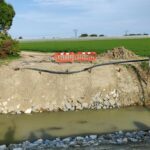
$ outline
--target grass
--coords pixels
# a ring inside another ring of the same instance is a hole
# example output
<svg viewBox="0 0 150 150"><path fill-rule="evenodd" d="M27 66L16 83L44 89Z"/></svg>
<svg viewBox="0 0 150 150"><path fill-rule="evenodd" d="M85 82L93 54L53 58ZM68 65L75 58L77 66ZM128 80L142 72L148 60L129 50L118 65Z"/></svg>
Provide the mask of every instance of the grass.
<svg viewBox="0 0 150 150"><path fill-rule="evenodd" d="M80 51L95 51L98 53L102 53L115 47L119 47L123 46L128 49L133 51L134 52L138 55L145 56L150 56L150 38L142 38L138 39L112 39L94 40L69 40L63 41L62 39L61 41L55 40L31 41L24 41L20 42L20 49L22 50L29 51L48 52L58 52L66 51L64 52L73 51L75 52Z"/></svg>
<svg viewBox="0 0 150 150"><path fill-rule="evenodd" d="M149 69L149 63L147 62L143 62L140 64L141 68L145 71L148 71Z"/></svg>
<svg viewBox="0 0 150 150"><path fill-rule="evenodd" d="M19 58L21 57L18 55L14 55L16 56L9 56L5 58L0 58L0 65L7 64L14 60L18 59Z"/></svg>

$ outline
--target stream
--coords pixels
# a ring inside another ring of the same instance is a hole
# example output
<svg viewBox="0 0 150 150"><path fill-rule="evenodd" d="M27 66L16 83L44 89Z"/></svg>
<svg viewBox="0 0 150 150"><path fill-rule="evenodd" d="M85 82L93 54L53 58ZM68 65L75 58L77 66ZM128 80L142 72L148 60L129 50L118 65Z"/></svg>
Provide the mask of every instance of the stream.
<svg viewBox="0 0 150 150"><path fill-rule="evenodd" d="M64 137L81 135L96 134L100 134L118 131L122 130L123 131L141 130L150 129L150 108L146 107L130 107L126 108L107 110L100 110L98 111L88 110L72 112L53 112L37 113L29 115L24 114L20 115L0 115L0 144L5 144L16 143L27 140L33 141L40 138L45 139L49 139L57 137Z"/></svg>

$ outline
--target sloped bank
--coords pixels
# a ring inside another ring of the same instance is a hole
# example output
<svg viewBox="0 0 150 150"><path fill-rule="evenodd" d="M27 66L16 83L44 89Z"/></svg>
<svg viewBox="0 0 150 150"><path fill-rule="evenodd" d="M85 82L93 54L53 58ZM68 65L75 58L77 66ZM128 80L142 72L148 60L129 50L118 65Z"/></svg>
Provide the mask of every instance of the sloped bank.
<svg viewBox="0 0 150 150"><path fill-rule="evenodd" d="M36 141L32 142L26 141L22 143L18 144L11 144L7 147L6 145L1 145L0 148L3 150L28 150L38 150L45 149L43 150L58 149L84 149L90 149L88 150L95 149L95 150L102 149L108 150L113 149L119 149L117 150L124 149L137 149L142 150L149 149L150 141L150 132L148 129L147 131L143 131L125 132L121 131L113 133L101 135L92 135L82 136L72 137L62 138L58 138L51 140L47 140L39 139Z"/></svg>
<svg viewBox="0 0 150 150"><path fill-rule="evenodd" d="M90 66L92 64L81 64L77 63L71 64L57 64L50 62L47 63L45 60L49 60L49 55L40 55L42 56L33 55L32 58L30 53L28 53L19 60L7 65L0 66L0 113L16 113L20 114L22 112L29 114L32 112L53 111L70 111L86 109L109 109L119 107L131 106L136 105L145 105L149 104L150 96L150 78L146 71L144 71L139 63L135 63L123 65L114 65L101 67L90 70L92 71L83 72L78 74L66 75L48 74L31 70L24 70L23 68L28 67L45 68L51 70L59 70L63 71L70 70L76 70ZM130 59L138 59L138 57L129 51L123 48L118 48L103 55L98 58L98 63L119 59L123 60ZM18 70L13 69L17 67L22 68Z"/></svg>

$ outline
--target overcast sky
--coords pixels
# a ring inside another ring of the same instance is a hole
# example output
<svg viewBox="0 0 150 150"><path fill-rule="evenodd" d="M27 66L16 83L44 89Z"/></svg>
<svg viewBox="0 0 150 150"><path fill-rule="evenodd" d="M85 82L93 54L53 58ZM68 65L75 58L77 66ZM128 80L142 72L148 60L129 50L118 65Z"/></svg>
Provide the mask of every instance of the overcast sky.
<svg viewBox="0 0 150 150"><path fill-rule="evenodd" d="M127 31L130 33L150 33L150 0L5 0L13 5L16 12L16 15L14 19L13 25L10 32L14 37L22 36L28 38L37 37L41 38L42 37L74 37L73 29L78 29L78 34L84 33L93 34L91 33L110 35L123 35Z"/></svg>

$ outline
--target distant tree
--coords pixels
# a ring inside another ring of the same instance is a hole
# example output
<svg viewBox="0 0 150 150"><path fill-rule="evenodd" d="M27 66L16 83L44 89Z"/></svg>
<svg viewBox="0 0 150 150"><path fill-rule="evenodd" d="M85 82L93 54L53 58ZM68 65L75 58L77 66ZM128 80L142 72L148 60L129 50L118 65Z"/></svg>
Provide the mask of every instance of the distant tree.
<svg viewBox="0 0 150 150"><path fill-rule="evenodd" d="M97 34L91 34L90 37L97 37Z"/></svg>
<svg viewBox="0 0 150 150"><path fill-rule="evenodd" d="M104 37L104 34L100 34L99 37Z"/></svg>
<svg viewBox="0 0 150 150"><path fill-rule="evenodd" d="M18 39L23 39L22 35L21 37L20 35Z"/></svg>
<svg viewBox="0 0 150 150"><path fill-rule="evenodd" d="M15 15L15 12L12 6L12 5L6 3L5 0L0 0L0 32L8 33L7 32L7 30L9 30L12 24L13 19Z"/></svg>
<svg viewBox="0 0 150 150"><path fill-rule="evenodd" d="M132 34L132 33L127 36L136 36L136 34Z"/></svg>
<svg viewBox="0 0 150 150"><path fill-rule="evenodd" d="M149 34L148 33L144 33L143 35L148 36Z"/></svg>
<svg viewBox="0 0 150 150"><path fill-rule="evenodd" d="M88 34L84 33L85 34L81 34L80 37L88 37Z"/></svg>

